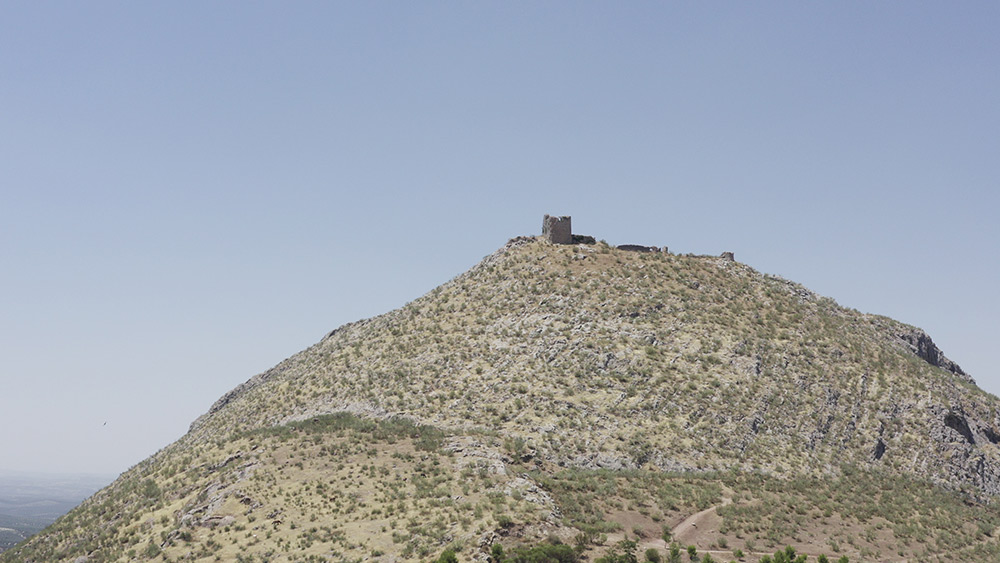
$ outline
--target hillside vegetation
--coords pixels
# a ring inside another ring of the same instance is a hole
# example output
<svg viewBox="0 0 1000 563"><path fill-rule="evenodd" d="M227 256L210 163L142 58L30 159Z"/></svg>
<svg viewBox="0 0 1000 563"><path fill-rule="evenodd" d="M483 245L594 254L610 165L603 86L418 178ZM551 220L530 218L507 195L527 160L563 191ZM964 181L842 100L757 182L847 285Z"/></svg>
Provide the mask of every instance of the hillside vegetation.
<svg viewBox="0 0 1000 563"><path fill-rule="evenodd" d="M1000 514L992 497L1000 491L998 401L983 391L918 328L844 308L795 284L723 258L619 251L604 244L561 246L519 237L466 273L394 312L340 327L311 347L227 393L178 441L134 468L37 537L0 556L0 561L169 561L188 560L299 561L430 560L449 547L463 560L488 558L496 543L508 550L553 542L573 546L574 557L599 558L631 545L670 558L671 542L694 548L706 560L757 560L786 546L805 554L855 561L1000 559L996 535Z"/></svg>

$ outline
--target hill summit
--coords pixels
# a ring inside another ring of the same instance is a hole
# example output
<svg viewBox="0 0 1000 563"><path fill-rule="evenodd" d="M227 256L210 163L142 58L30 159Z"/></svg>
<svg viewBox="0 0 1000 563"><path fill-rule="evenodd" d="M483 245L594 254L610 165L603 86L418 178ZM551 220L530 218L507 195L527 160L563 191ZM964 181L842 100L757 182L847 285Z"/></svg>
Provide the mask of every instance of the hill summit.
<svg viewBox="0 0 1000 563"><path fill-rule="evenodd" d="M665 550L675 538L714 554L752 556L789 543L804 553L834 552L877 561L931 554L943 558L997 553L994 532L1000 517L990 498L1000 492L998 399L984 392L918 328L846 308L785 279L759 273L727 253L719 257L670 254L666 249L638 246L618 248L580 236L547 216L542 237L517 237L460 276L393 312L338 327L315 344L225 394L177 441L133 468L46 531L4 555L3 561L230 560L424 560L450 547L464 558L486 560L494 544L509 550L538 541L575 544L578 557L597 557L632 537L640 547Z"/></svg>

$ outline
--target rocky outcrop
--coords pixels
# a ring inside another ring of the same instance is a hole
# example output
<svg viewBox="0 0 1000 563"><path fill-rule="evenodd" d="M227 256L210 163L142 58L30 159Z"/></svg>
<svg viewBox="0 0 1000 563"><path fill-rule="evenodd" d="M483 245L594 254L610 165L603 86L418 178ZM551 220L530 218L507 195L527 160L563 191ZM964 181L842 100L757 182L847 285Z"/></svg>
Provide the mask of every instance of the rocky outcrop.
<svg viewBox="0 0 1000 563"><path fill-rule="evenodd" d="M653 246L648 246L629 244L622 245L618 245L616 249L634 252L660 252L659 247Z"/></svg>
<svg viewBox="0 0 1000 563"><path fill-rule="evenodd" d="M969 382L974 383L973 379L956 363L947 358L935 344L929 335L914 327L911 331L898 333L897 337L900 343L905 346L914 354L931 365L944 369Z"/></svg>

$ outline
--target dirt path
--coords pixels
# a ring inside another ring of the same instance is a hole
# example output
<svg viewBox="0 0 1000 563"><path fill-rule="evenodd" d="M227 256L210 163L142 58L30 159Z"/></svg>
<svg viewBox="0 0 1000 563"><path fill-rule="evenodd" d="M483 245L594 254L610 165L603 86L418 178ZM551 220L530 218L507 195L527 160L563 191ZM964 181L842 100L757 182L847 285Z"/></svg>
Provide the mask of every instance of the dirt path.
<svg viewBox="0 0 1000 563"><path fill-rule="evenodd" d="M721 503L696 513L686 518L674 527L671 532L673 538L682 543L686 541L694 540L700 524L704 530L704 525L710 518L714 518L716 510L720 507L726 506L732 502L731 498L724 497Z"/></svg>

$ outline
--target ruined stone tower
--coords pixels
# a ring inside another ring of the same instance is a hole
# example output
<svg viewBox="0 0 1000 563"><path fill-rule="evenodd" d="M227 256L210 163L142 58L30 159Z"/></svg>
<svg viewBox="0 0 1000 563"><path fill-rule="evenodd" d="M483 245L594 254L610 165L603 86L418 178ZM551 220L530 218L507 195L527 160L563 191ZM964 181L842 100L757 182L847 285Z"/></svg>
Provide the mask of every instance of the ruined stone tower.
<svg viewBox="0 0 1000 563"><path fill-rule="evenodd" d="M573 244L573 239L571 225L571 216L551 216L546 214L543 218L542 235L550 242L556 244Z"/></svg>

